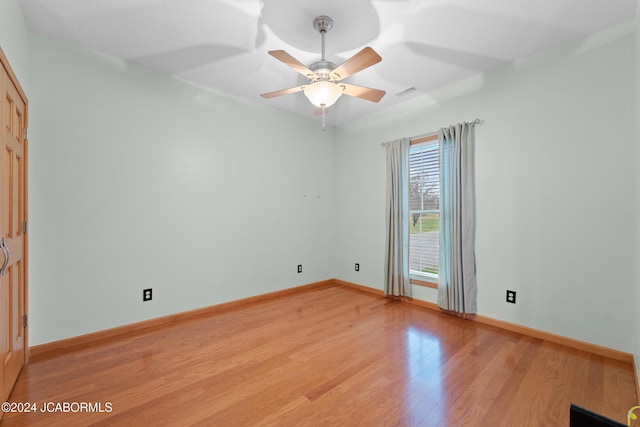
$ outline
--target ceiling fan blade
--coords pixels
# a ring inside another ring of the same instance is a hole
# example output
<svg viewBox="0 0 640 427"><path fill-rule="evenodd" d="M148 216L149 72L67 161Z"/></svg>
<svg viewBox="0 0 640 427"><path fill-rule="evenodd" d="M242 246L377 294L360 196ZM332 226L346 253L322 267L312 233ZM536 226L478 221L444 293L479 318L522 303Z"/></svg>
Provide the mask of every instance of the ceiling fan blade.
<svg viewBox="0 0 640 427"><path fill-rule="evenodd" d="M274 50L267 52L272 56L285 64L304 76L308 78L316 77L316 74L306 66L300 62L292 56L283 50Z"/></svg>
<svg viewBox="0 0 640 427"><path fill-rule="evenodd" d="M284 95L300 92L304 90L305 86L300 86L296 87L290 88L262 94L260 96L264 97L265 98L272 98Z"/></svg>
<svg viewBox="0 0 640 427"><path fill-rule="evenodd" d="M337 81L344 79L381 61L382 58L370 47L366 47L364 48L330 73L331 78Z"/></svg>
<svg viewBox="0 0 640 427"><path fill-rule="evenodd" d="M350 96L356 97L376 103L379 102L386 93L385 91L371 88L348 84L343 83L339 83L339 86L343 87L343 93Z"/></svg>

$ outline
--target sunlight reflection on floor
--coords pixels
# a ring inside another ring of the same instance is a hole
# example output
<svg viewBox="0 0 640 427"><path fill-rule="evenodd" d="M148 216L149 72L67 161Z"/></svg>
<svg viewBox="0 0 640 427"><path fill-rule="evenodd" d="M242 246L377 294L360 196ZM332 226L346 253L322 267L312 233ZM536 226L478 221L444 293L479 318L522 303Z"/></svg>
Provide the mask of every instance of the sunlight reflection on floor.
<svg viewBox="0 0 640 427"><path fill-rule="evenodd" d="M406 357L407 381L406 388L407 422L411 425L427 423L427 425L432 422L437 425L439 420L446 416L446 405L436 403L445 397L444 393L442 373L440 366L442 362L440 343L438 337L430 334L426 331L414 326L408 326L406 333ZM424 402L429 402L429 406L436 406L425 416Z"/></svg>

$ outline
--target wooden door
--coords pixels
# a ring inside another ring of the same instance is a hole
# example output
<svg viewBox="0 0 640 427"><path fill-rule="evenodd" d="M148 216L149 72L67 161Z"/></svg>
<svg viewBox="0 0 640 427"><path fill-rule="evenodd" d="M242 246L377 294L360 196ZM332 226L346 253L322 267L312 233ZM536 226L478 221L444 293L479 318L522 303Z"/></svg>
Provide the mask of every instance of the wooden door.
<svg viewBox="0 0 640 427"><path fill-rule="evenodd" d="M0 234L0 260L0 356L0 402L6 401L21 369L27 359L26 319L27 269L27 241L26 237L27 215L27 142L25 135L27 124L27 100L4 56L0 49L0 88L2 93L0 111Z"/></svg>

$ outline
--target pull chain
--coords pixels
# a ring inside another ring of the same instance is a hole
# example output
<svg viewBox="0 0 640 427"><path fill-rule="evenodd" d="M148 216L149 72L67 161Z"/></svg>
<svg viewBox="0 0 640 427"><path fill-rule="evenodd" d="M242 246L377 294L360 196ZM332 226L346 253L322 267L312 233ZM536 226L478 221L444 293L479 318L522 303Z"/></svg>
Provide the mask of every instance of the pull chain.
<svg viewBox="0 0 640 427"><path fill-rule="evenodd" d="M326 129L326 108L325 104L321 104L322 118L322 125L321 130L324 132Z"/></svg>

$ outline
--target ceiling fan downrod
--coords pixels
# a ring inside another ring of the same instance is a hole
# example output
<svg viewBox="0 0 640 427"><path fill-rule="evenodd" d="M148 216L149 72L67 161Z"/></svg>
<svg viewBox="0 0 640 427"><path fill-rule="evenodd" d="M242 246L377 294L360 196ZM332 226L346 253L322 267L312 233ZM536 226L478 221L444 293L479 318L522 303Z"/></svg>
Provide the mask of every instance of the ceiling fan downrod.
<svg viewBox="0 0 640 427"><path fill-rule="evenodd" d="M313 24L314 28L321 34L321 61L326 61L325 54L325 34L331 29L333 25L333 21L330 17L322 15L315 18Z"/></svg>

